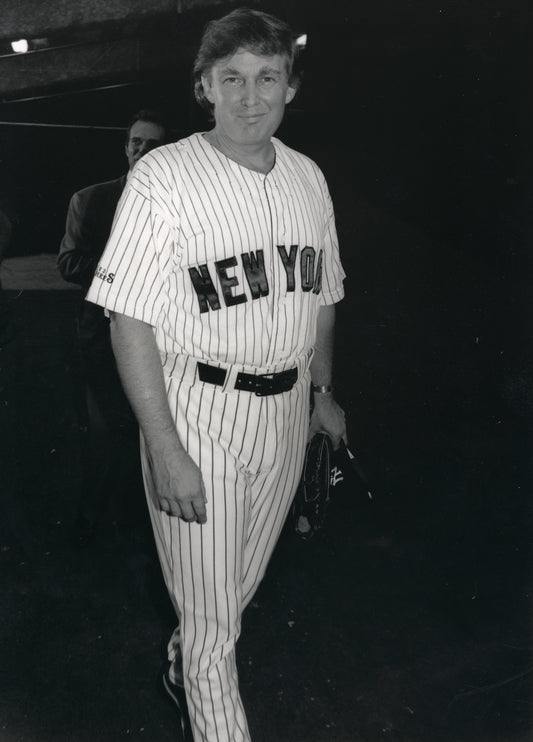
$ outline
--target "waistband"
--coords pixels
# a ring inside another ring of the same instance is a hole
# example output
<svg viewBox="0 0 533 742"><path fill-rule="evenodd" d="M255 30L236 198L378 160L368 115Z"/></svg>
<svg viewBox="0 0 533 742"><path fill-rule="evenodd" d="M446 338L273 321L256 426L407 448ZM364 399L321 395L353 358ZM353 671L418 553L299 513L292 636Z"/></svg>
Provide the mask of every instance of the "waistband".
<svg viewBox="0 0 533 742"><path fill-rule="evenodd" d="M296 367L276 373L270 374L251 374L239 372L231 383L233 389L253 393L258 396L269 396L279 394L291 390L298 379L298 373ZM227 388L227 377L231 374L223 369L198 361L197 370L200 381Z"/></svg>
<svg viewBox="0 0 533 742"><path fill-rule="evenodd" d="M214 369L220 369L218 378L222 378L222 373L224 373L223 391L228 391L235 388L235 383L239 374L246 376L272 376L286 372L296 373L296 380L302 379L308 371L313 354L310 352L283 363L265 367L255 367L243 364L228 365L212 359L196 358L183 354L178 354L171 358L167 357L162 359L165 374L180 381L182 385L190 386L199 381L198 364L206 365Z"/></svg>

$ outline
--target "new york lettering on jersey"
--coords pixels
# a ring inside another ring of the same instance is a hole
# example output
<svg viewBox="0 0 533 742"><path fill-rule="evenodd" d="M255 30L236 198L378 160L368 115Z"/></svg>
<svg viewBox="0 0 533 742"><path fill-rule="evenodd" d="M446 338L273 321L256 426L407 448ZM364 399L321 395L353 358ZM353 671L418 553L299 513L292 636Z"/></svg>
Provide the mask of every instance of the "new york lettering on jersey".
<svg viewBox="0 0 533 742"><path fill-rule="evenodd" d="M263 249L212 262L211 269L206 263L188 268L192 284L197 295L201 314L210 310L219 310L224 305L228 307L258 299L269 295L270 289L266 271ZM297 271L299 278L299 286L303 292L320 293L322 285L323 250L316 251L313 247L306 246L302 249L292 244L288 253L284 245L277 245L277 252L286 273L286 292L295 292L297 284ZM240 289L244 289L243 281L238 279L238 272L245 276L250 295Z"/></svg>

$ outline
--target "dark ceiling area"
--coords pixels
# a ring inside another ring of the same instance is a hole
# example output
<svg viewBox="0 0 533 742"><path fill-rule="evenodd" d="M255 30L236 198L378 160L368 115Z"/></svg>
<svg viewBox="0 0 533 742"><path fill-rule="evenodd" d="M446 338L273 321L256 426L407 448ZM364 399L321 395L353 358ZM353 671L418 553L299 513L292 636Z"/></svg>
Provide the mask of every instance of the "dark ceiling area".
<svg viewBox="0 0 533 742"><path fill-rule="evenodd" d="M182 12L164 10L98 21L91 17L82 25L59 26L62 17L55 18L56 28L44 29L28 40L29 52L17 54L8 49L8 39L4 38L4 55L0 57L0 75L1 111L4 121L107 127L124 126L125 105L141 97L158 102L161 97L170 113L175 111L178 99L189 92L189 72L195 44L204 24L209 17L209 8L193 8ZM116 15L127 12L128 3L115 1ZM214 3L216 12L223 13L227 6Z"/></svg>
<svg viewBox="0 0 533 742"><path fill-rule="evenodd" d="M446 234L465 230L463 202L479 182L483 191L491 180L527 175L531 168L529 52L533 15L528 3L487 1L449 2L414 0L347 1L251 0L247 5L275 13L290 22L296 34L308 34L302 61L305 83L288 112L279 136L317 159L330 179L333 192L357 192L425 222L426 227ZM221 15L239 4L206 0L155 0L148 4L139 0L86 0L47 2L5 0L0 28L0 206L9 213L17 226L12 252L52 252L57 249L69 195L80 186L118 176L124 169L123 132L132 113L142 107L159 107L169 116L176 138L209 125L191 95L190 70L205 21ZM28 42L27 53L13 53L11 42L24 37Z"/></svg>

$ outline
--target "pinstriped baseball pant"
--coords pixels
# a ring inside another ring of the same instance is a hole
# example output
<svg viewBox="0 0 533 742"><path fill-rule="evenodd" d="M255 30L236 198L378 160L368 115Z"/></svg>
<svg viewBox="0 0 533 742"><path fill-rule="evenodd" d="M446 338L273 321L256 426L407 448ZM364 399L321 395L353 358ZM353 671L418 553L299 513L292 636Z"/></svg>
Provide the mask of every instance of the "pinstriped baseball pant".
<svg viewBox="0 0 533 742"><path fill-rule="evenodd" d="M207 524L186 523L163 512L158 508L143 445L143 466L147 496L154 533L165 582L179 618L179 627L169 645L169 660L175 660L177 641L181 643L185 689L195 742L249 742L250 736L239 692L235 653L235 647L241 628L241 615L261 581L289 510L303 464L309 421L309 380L306 374L291 391L262 398L245 391L225 391L209 383L182 384L174 378L168 380L168 396L182 443L201 469L207 494Z"/></svg>

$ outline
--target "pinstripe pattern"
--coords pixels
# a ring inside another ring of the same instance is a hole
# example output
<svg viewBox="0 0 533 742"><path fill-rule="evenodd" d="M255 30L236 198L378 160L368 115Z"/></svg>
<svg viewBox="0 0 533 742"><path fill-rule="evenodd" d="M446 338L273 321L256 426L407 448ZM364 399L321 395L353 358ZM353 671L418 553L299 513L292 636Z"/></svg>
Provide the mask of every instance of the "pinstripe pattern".
<svg viewBox="0 0 533 742"><path fill-rule="evenodd" d="M149 467L143 455L145 479L150 512L165 580L179 615L185 685L196 740L248 742L249 736L239 693L235 657L235 645L241 629L241 615L260 583L288 512L305 452L309 386L307 376L288 393L271 397L260 397L241 392L224 393L217 387L199 384L182 389L174 377L169 382L169 398L175 400L178 431L187 444L188 451L202 470L206 487L208 520L202 527L187 524L160 511L152 484Z"/></svg>
<svg viewBox="0 0 533 742"><path fill-rule="evenodd" d="M239 693L235 654L242 613L261 581L289 509L303 464L308 426L309 367L319 307L342 299L344 274L340 263L332 204L323 175L312 161L275 140L276 164L267 176L247 169L224 156L199 134L147 154L134 169L117 209L113 231L86 299L153 325L164 369L169 403L181 441L202 472L207 498L207 524L191 525L160 511L152 481L148 453L141 444L146 493L162 569L180 624L169 645L169 660L174 661L179 643L183 659L184 683L196 742L249 742L247 723ZM258 374L298 367L298 382L290 392L263 397L197 381L196 360L228 367L228 378L240 370Z"/></svg>
<svg viewBox="0 0 533 742"><path fill-rule="evenodd" d="M245 370L268 372L293 366L296 357L305 356L315 340L316 315L320 305L338 302L343 296L342 282L344 275L339 259L332 204L324 177L314 162L275 139L276 165L266 176L238 165L214 148L199 134L149 153L135 167L118 208L112 233L101 262L101 275L112 276L111 281L95 279L87 296L88 300L154 325L167 373L173 373L176 357L182 354L203 360L216 360L223 365L239 364ZM322 292L302 291L300 253L304 246L323 253ZM243 266L242 256L262 251L270 295L253 300ZM206 265L222 308L201 312L198 299L192 287L189 269L197 269ZM226 272L237 281L230 293L244 296L246 301L225 307L215 262L234 258L238 262ZM295 290L288 291L288 279L278 246L289 256L292 244L298 247L298 260L294 272Z"/></svg>

